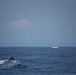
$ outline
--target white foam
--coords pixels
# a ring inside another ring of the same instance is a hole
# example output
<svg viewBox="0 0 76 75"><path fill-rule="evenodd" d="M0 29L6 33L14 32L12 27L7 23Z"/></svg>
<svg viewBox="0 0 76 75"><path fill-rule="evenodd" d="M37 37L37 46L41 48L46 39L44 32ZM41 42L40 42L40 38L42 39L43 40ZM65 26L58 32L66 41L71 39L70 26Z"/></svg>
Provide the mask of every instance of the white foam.
<svg viewBox="0 0 76 75"><path fill-rule="evenodd" d="M0 60L0 64L4 64L5 61L9 61L7 60Z"/></svg>
<svg viewBox="0 0 76 75"><path fill-rule="evenodd" d="M19 61L17 60L0 60L0 69L5 68L9 68L13 66L15 66L19 64Z"/></svg>

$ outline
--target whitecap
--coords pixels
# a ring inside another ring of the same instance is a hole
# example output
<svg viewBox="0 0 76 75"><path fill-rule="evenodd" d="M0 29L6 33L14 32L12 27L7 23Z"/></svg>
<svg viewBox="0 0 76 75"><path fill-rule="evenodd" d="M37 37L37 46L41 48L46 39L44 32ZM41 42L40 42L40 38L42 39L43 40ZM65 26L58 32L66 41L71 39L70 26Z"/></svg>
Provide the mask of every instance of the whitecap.
<svg viewBox="0 0 76 75"><path fill-rule="evenodd" d="M5 61L9 61L7 60L0 60L0 64L4 64Z"/></svg>
<svg viewBox="0 0 76 75"><path fill-rule="evenodd" d="M20 64L18 60L0 60L0 69L7 68L9 68L17 65Z"/></svg>

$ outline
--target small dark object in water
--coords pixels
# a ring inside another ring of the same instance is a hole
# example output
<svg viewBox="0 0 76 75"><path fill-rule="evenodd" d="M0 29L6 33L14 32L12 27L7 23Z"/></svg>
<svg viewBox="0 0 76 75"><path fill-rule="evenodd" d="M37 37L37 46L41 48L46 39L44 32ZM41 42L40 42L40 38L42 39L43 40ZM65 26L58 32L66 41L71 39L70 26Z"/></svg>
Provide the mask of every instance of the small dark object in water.
<svg viewBox="0 0 76 75"><path fill-rule="evenodd" d="M16 60L16 59L12 57L8 60Z"/></svg>

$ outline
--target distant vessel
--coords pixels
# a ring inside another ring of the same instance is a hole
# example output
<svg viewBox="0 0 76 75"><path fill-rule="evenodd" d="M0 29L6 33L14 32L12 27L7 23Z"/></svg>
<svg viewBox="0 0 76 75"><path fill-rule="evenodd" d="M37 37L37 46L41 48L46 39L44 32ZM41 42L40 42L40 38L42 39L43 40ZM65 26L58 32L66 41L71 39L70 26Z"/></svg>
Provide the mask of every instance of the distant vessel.
<svg viewBox="0 0 76 75"><path fill-rule="evenodd" d="M58 46L52 46L52 48L58 48Z"/></svg>

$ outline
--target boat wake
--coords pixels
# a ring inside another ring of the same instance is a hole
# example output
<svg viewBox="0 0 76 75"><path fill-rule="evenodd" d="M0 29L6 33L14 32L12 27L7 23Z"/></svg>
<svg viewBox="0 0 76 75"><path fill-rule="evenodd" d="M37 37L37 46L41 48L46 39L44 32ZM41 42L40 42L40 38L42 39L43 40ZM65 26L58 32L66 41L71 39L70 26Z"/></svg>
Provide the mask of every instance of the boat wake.
<svg viewBox="0 0 76 75"><path fill-rule="evenodd" d="M0 60L0 69L9 68L14 67L12 66L16 66L21 63L17 60Z"/></svg>

